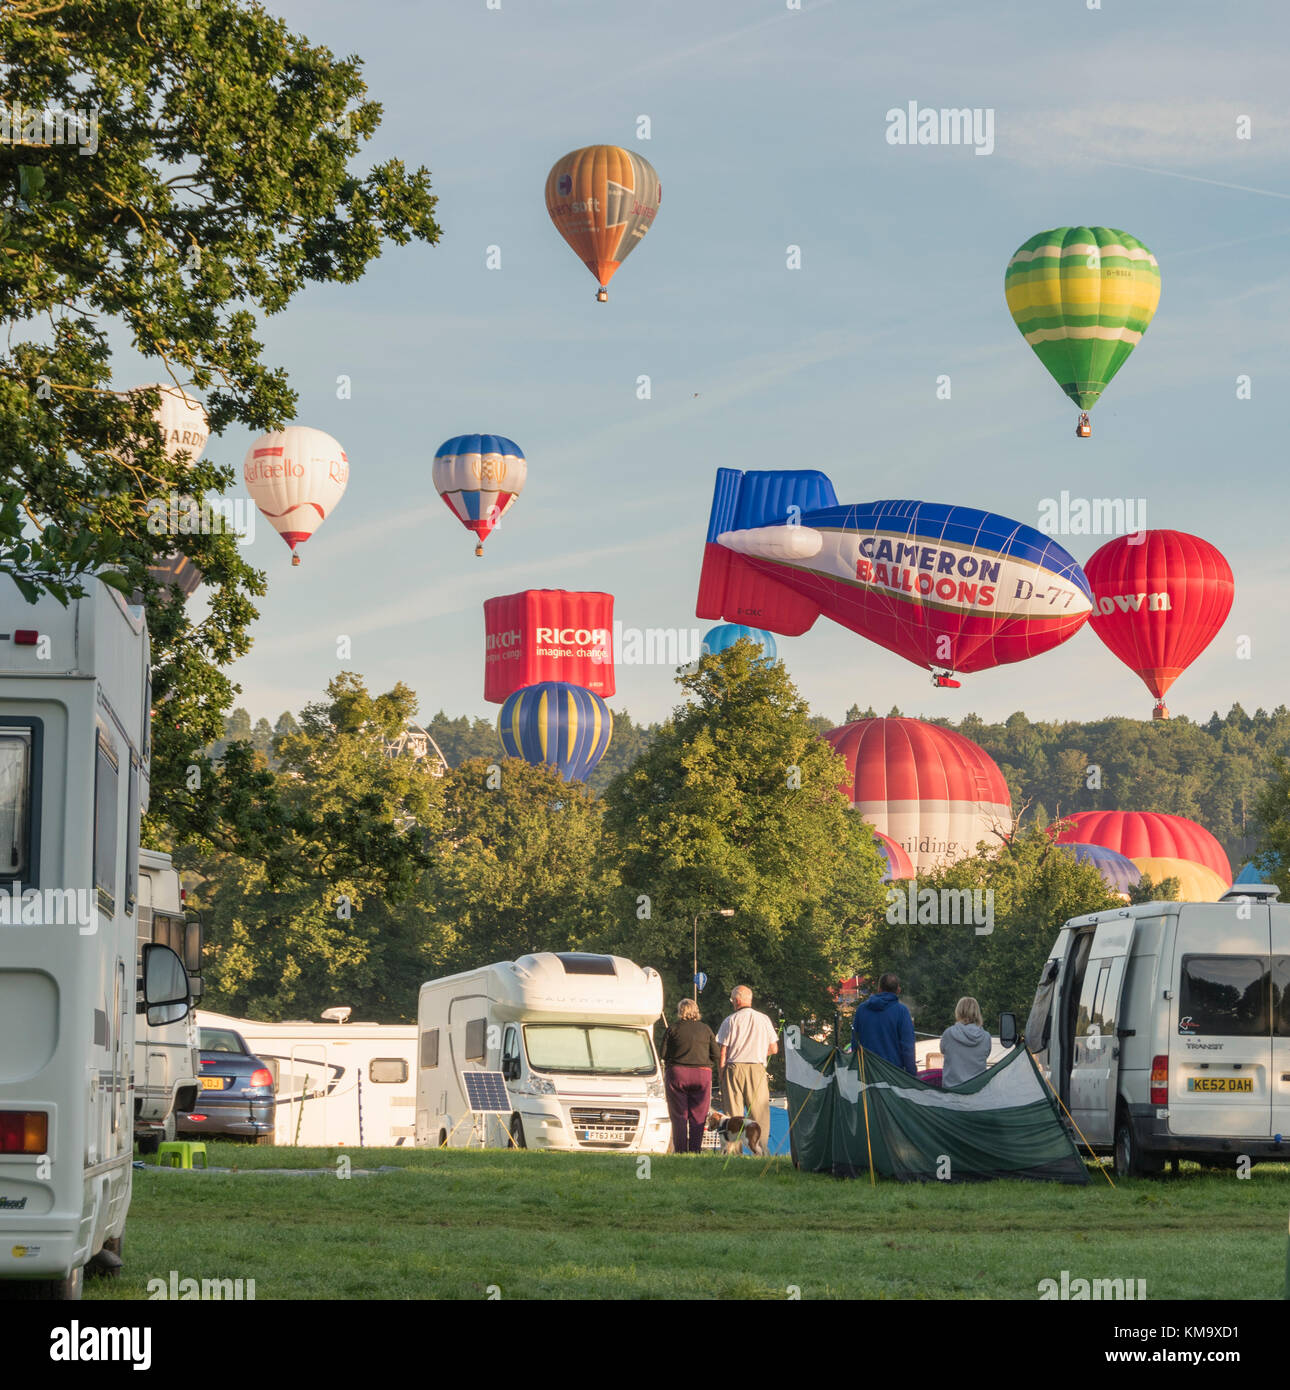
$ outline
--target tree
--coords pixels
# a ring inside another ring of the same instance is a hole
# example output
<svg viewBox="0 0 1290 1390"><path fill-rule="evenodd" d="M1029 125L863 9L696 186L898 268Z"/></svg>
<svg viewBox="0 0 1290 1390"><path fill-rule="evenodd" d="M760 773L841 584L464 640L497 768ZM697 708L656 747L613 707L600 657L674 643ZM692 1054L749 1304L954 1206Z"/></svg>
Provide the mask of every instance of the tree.
<svg viewBox="0 0 1290 1390"><path fill-rule="evenodd" d="M387 241L439 240L428 176L392 158L358 174L349 168L379 124L380 106L367 99L359 63L310 44L262 9L227 0L93 0L6 0L0 7L0 86L10 107L86 113L81 130L93 158L30 139L0 146L0 314L10 329L0 346L0 567L32 601L44 590L65 600L95 575L147 602L154 664L153 801L182 835L205 832L213 803L210 761L199 749L217 740L236 689L223 671L247 650L264 577L243 563L232 533L153 534L149 504L224 491L234 471L208 456L190 468L168 457L151 419L157 394L123 395L111 389L111 333L123 330L160 377L207 392L213 434L236 422L268 430L293 418L296 401L282 370L262 362L257 318L281 311L309 282L355 282ZM191 557L209 585L209 612L195 620L176 590L161 590L147 568L172 547Z"/></svg>
<svg viewBox="0 0 1290 1390"><path fill-rule="evenodd" d="M676 678L689 699L675 709L639 760L611 783L605 793L606 825L617 840L622 882L602 945L662 971L669 1008L691 989L693 914L730 907L734 917L705 916L699 923L699 963L710 979L708 995L718 1007L736 983L751 985L760 1007L794 1020L832 1012L828 989L849 973L863 932L880 906L882 865L869 830L837 789L845 774L841 761L811 727L808 710L781 664L766 665L753 658L748 644L736 644Z"/></svg>

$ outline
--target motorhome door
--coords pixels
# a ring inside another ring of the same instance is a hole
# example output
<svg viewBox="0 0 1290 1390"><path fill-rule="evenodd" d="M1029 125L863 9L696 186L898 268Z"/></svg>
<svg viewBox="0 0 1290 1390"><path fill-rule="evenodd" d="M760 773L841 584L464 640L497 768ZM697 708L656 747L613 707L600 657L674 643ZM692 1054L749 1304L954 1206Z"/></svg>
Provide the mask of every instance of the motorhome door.
<svg viewBox="0 0 1290 1390"><path fill-rule="evenodd" d="M1270 931L1272 958L1272 1028L1273 1036L1271 1133L1282 1137L1285 1144L1290 1145L1290 906L1274 905L1270 907Z"/></svg>
<svg viewBox="0 0 1290 1390"><path fill-rule="evenodd" d="M1109 1145L1113 1137L1118 1082L1120 1043L1117 1034L1126 961L1134 925L1132 918L1118 917L1097 924L1083 975L1071 1039L1070 1113L1086 1140L1093 1145Z"/></svg>

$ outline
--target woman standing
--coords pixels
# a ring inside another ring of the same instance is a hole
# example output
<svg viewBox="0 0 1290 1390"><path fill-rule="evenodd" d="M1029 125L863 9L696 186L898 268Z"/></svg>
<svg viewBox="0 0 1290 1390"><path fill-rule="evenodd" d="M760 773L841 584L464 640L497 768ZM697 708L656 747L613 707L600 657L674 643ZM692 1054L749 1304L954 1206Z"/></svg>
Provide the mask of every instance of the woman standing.
<svg viewBox="0 0 1290 1390"><path fill-rule="evenodd" d="M705 1124L710 1107L713 1068L719 1064L720 1050L712 1030L700 1020L698 1005L693 999L684 999L679 1003L677 1020L667 1029L661 1054L665 1069L665 1087L672 1127L674 1153L700 1153Z"/></svg>

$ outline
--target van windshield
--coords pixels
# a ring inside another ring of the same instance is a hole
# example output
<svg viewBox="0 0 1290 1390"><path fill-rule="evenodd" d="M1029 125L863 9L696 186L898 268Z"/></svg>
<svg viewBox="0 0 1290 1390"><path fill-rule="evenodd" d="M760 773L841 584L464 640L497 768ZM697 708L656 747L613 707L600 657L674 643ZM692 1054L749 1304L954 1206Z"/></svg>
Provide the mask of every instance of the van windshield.
<svg viewBox="0 0 1290 1390"><path fill-rule="evenodd" d="M525 1025L524 1032L529 1064L533 1070L566 1073L591 1073L621 1075L653 1075L657 1067L651 1037L643 1030L608 1026L563 1024L559 1025Z"/></svg>

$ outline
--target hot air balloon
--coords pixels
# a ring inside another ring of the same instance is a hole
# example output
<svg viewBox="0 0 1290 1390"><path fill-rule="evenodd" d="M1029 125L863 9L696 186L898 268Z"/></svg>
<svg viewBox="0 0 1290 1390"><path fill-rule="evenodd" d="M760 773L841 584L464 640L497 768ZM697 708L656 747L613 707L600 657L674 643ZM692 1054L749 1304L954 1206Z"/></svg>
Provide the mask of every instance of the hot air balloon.
<svg viewBox="0 0 1290 1390"><path fill-rule="evenodd" d="M910 661L932 668L934 684L953 687L952 672L971 672L1032 657L1070 638L1087 619L1093 600L1079 564L1052 539L1019 522L972 508L917 501L885 501L839 506L830 479L815 470L748 472L720 469L717 478L696 608L698 617L736 620L754 614L764 628L786 635L805 633L821 613Z"/></svg>
<svg viewBox="0 0 1290 1390"><path fill-rule="evenodd" d="M1232 871L1225 852L1215 837L1201 825L1185 817L1165 813L1126 811L1085 811L1064 818L1064 827L1054 837L1060 842L1081 842L1103 845L1125 856L1158 881L1164 875L1161 866L1167 861L1174 863L1190 862L1204 866L1221 879L1224 890L1232 882Z"/></svg>
<svg viewBox="0 0 1290 1390"><path fill-rule="evenodd" d="M1152 718L1168 718L1163 696L1179 675L1209 645L1224 623L1234 600L1233 572L1222 554L1206 540L1177 530L1149 530L1132 537L1119 537L1100 547L1084 568L1095 601L1090 623L1105 646L1141 678L1157 699Z"/></svg>
<svg viewBox="0 0 1290 1390"><path fill-rule="evenodd" d="M585 780L606 752L612 735L612 715L602 698L581 687L563 682L545 682L519 689L507 698L499 711L498 728L507 755L536 764L544 763L557 769L564 780Z"/></svg>
<svg viewBox="0 0 1290 1390"><path fill-rule="evenodd" d="M887 867L882 877L881 882L904 881L915 877L914 865L907 851L887 835L874 830L873 837L880 853L886 862Z"/></svg>
<svg viewBox="0 0 1290 1390"><path fill-rule="evenodd" d="M1160 272L1155 258L1145 245L1121 230L1103 227L1061 227L1032 236L1013 255L1005 273L1005 290L1008 307L1019 330L1064 392L1081 408L1076 434L1086 438L1091 432L1088 414L1147 329L1160 299Z"/></svg>
<svg viewBox="0 0 1290 1390"><path fill-rule="evenodd" d="M598 280L597 300L607 302L607 286L618 268L651 227L661 200L661 187L656 172L646 160L634 152L612 145L593 145L573 151L555 162L546 180L546 204L549 215L560 234Z"/></svg>
<svg viewBox="0 0 1290 1390"><path fill-rule="evenodd" d="M485 600L485 701L503 703L515 690L553 680L583 687L604 698L615 694L613 594L597 591L528 590Z"/></svg>
<svg viewBox="0 0 1290 1390"><path fill-rule="evenodd" d="M1186 902L1215 902L1227 892L1230 884L1224 877L1205 865L1191 860L1162 857L1138 856L1133 862L1143 875L1149 876L1157 886L1169 878L1177 878L1179 885L1178 900Z"/></svg>
<svg viewBox="0 0 1290 1390"><path fill-rule="evenodd" d="M131 394L154 390L160 392L160 403L153 413L153 418L162 436L165 453L172 462L183 459L190 466L200 458L209 436L209 421L203 406L179 387L169 383L154 383L132 389ZM149 567L149 574L159 583L178 588L185 598L189 597L201 583L202 576L190 559L179 551L171 551L163 560Z"/></svg>
<svg viewBox="0 0 1290 1390"><path fill-rule="evenodd" d="M349 467L346 455L337 441L321 430L300 426L294 426L264 435L253 444L244 461L244 481L253 500L292 551L292 566L301 563L295 547L310 538L339 502L347 485Z"/></svg>
<svg viewBox="0 0 1290 1390"><path fill-rule="evenodd" d="M484 541L522 491L526 479L527 463L518 445L502 436L471 434L454 437L444 442L437 451L433 467L433 483L446 504L468 530L477 535L476 556L482 556Z"/></svg>
<svg viewBox="0 0 1290 1390"><path fill-rule="evenodd" d="M1132 860L1121 854L1104 846L1082 842L1061 842L1061 848L1070 851L1077 862L1090 864L1098 871L1110 890L1127 898L1130 889L1141 882L1142 872Z"/></svg>
<svg viewBox="0 0 1290 1390"><path fill-rule="evenodd" d="M1012 829L1011 795L1001 772L985 751L954 730L908 718L892 717L856 721L827 732L824 737L845 760L849 776L841 788L850 798L854 809L906 852L918 874L973 854L979 841L996 843Z"/></svg>
<svg viewBox="0 0 1290 1390"><path fill-rule="evenodd" d="M732 646L741 639L746 639L763 647L763 661L773 663L777 656L777 646L773 634L765 630L732 623L728 623L711 628L702 640L702 655L716 654Z"/></svg>

